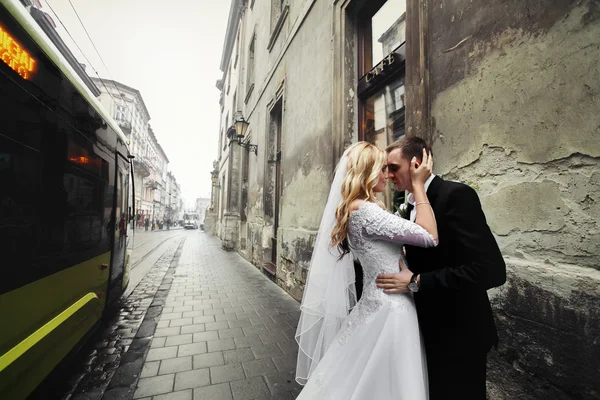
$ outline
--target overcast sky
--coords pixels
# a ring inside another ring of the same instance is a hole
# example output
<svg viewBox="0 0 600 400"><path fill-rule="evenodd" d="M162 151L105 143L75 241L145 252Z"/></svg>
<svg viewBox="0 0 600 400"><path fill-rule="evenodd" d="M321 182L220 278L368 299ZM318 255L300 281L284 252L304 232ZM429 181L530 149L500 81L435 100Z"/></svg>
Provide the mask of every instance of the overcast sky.
<svg viewBox="0 0 600 400"><path fill-rule="evenodd" d="M107 72L81 26L68 0L42 0L43 8L55 21L59 33L82 64L89 64L81 55L52 13L51 6L102 78L110 78L140 90L151 117L150 121L159 142L169 158L169 167L182 187L184 199L190 204L198 197L210 197L212 161L216 158L219 126L219 92L214 83L223 75L219 68L230 3L230 0L183 0L172 2L153 0L71 0L108 68ZM88 67L88 75L95 76L94 71Z"/></svg>

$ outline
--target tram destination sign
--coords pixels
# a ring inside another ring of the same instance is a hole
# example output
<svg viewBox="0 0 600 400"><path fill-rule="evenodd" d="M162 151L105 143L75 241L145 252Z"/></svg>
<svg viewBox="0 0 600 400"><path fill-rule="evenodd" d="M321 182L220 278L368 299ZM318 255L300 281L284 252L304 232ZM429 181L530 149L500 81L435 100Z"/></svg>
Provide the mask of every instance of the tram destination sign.
<svg viewBox="0 0 600 400"><path fill-rule="evenodd" d="M36 70L37 62L30 54L8 31L4 26L0 25L0 58L3 62L20 75L23 79L27 80L32 77Z"/></svg>

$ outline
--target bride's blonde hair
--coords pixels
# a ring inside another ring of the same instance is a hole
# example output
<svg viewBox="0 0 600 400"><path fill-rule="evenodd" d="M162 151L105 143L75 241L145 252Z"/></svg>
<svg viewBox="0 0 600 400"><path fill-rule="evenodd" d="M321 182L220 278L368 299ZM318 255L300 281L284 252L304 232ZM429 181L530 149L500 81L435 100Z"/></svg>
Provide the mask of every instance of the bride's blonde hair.
<svg viewBox="0 0 600 400"><path fill-rule="evenodd" d="M346 168L346 174L342 183L342 199L336 209L336 224L332 232L330 246L333 247L337 246L343 255L349 253L349 247L347 241L347 232L352 202L356 200L362 200L374 202L384 207L383 203L377 199L373 190L378 182L382 169L387 163L387 155L383 150L365 141L356 143L351 146L344 152L344 156L348 157Z"/></svg>

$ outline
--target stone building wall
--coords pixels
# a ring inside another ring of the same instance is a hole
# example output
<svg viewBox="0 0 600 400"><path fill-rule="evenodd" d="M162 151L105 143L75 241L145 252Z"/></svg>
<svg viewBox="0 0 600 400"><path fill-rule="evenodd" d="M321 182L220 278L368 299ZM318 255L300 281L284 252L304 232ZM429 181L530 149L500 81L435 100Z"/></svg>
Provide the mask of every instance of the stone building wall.
<svg viewBox="0 0 600 400"><path fill-rule="evenodd" d="M258 156L249 152L246 214L248 221L241 226L240 233L245 239L245 248L239 251L260 268L270 260L274 225L275 179L276 138L273 126L274 110L281 105L281 176L276 282L297 299L301 298L312 249L312 240L316 234L328 193L333 166L332 104L331 85L332 73L330 39L331 23L322 17L331 13L331 5L325 1L306 0L291 2L282 28L270 51L266 46L271 39L269 2L255 2L254 7L247 10L244 23L245 52L249 48L251 39L255 34L255 86L243 109L249 120L250 142L258 144Z"/></svg>
<svg viewBox="0 0 600 400"><path fill-rule="evenodd" d="M600 257L598 253L600 205L600 70L600 6L597 0L502 1L446 0L411 1L407 13L407 38L414 38L415 4L424 6L427 29L424 37L429 85L424 97L430 117L425 126L407 126L407 132L423 134L434 144L436 173L471 184L478 191L491 227L507 260L508 284L490 293L498 319L502 345L490 357L489 390L491 399L591 399L599 396L600 320ZM273 35L271 0L245 3L239 33L232 31L240 41L237 68L237 106L227 106L241 111L250 124L246 140L258 146L258 155L234 145L222 154L216 230L225 242L262 270L273 253L276 162L278 158L273 120L281 112L281 181L275 281L297 299L301 299L314 239L327 198L333 168L346 144L356 140L356 28L345 10L350 1L299 0L290 1L278 35ZM253 89L247 76L251 39L255 39ZM407 90L407 116L419 111L413 96L415 89Z"/></svg>
<svg viewBox="0 0 600 400"><path fill-rule="evenodd" d="M448 1L436 0L428 3L429 23L429 68L431 111L431 139L434 144L436 173L471 184L478 191L490 225L507 260L508 283L491 294L498 318L501 341L498 353L493 352L489 378L491 399L593 399L600 395L600 252L600 66L600 3L596 1L555 0L542 2L524 1L491 2L464 0Z"/></svg>

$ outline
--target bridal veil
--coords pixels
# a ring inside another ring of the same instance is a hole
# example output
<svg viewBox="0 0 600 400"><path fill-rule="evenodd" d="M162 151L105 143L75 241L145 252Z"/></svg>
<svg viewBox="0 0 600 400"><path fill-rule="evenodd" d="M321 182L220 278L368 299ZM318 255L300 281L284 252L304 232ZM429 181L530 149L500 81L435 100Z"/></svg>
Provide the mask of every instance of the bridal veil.
<svg viewBox="0 0 600 400"><path fill-rule="evenodd" d="M336 336L349 312L356 303L355 274L352 254L346 254L340 259L339 249L330 247L332 231L336 223L335 211L342 198L342 183L345 176L348 161L348 157L345 152L337 166L328 199L315 242L300 310L301 313L295 337L299 347L296 374L296 381L302 385L306 384L312 373Z"/></svg>

